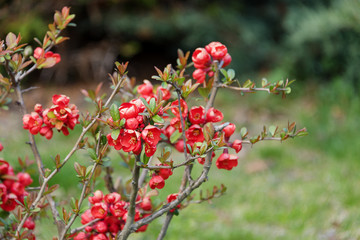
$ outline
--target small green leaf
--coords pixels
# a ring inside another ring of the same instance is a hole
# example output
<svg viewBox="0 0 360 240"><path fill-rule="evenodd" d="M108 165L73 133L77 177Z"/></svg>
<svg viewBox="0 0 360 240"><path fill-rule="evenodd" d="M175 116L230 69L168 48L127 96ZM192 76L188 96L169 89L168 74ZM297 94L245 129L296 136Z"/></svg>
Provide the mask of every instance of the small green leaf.
<svg viewBox="0 0 360 240"><path fill-rule="evenodd" d="M167 88L168 84L166 82L162 82L161 87L163 88Z"/></svg>
<svg viewBox="0 0 360 240"><path fill-rule="evenodd" d="M150 101L150 108L153 113L156 107L156 103L155 98L151 98Z"/></svg>
<svg viewBox="0 0 360 240"><path fill-rule="evenodd" d="M89 154L90 157L94 160L98 159L97 158L97 156L95 150L91 148L88 148L87 150Z"/></svg>
<svg viewBox="0 0 360 240"><path fill-rule="evenodd" d="M278 127L271 125L273 126L269 126L269 131L272 137L273 136L274 136L276 132L277 128Z"/></svg>
<svg viewBox="0 0 360 240"><path fill-rule="evenodd" d="M291 88L290 87L286 87L285 89L285 93L288 94L292 93L291 92Z"/></svg>
<svg viewBox="0 0 360 240"><path fill-rule="evenodd" d="M120 115L118 106L114 103L113 103L110 108L110 114L113 120L114 121L118 121L120 119Z"/></svg>
<svg viewBox="0 0 360 240"><path fill-rule="evenodd" d="M208 88L198 88L198 91L201 96L205 98L208 98L209 92L210 94L210 89Z"/></svg>
<svg viewBox="0 0 360 240"><path fill-rule="evenodd" d="M163 118L158 115L156 115L152 117L153 121L157 123L164 123L165 122Z"/></svg>
<svg viewBox="0 0 360 240"><path fill-rule="evenodd" d="M228 72L224 69L220 69L220 73L221 72L227 80L228 77Z"/></svg>
<svg viewBox="0 0 360 240"><path fill-rule="evenodd" d="M122 119L121 120L119 125L120 127L124 126L125 122L126 124L126 119L124 118Z"/></svg>
<svg viewBox="0 0 360 240"><path fill-rule="evenodd" d="M228 74L228 78L231 80L234 79L235 75L235 71L232 69L228 69L227 74Z"/></svg>
<svg viewBox="0 0 360 240"><path fill-rule="evenodd" d="M111 136L113 140L117 140L120 133L120 129L116 129L112 131Z"/></svg>
<svg viewBox="0 0 360 240"><path fill-rule="evenodd" d="M174 143L181 137L182 133L180 133L177 129L170 137L170 142L173 143Z"/></svg>
<svg viewBox="0 0 360 240"><path fill-rule="evenodd" d="M248 132L246 127L242 127L240 131L241 137L244 139L248 133Z"/></svg>
<svg viewBox="0 0 360 240"><path fill-rule="evenodd" d="M262 81L262 87L265 87L268 83L267 79L265 78L263 78Z"/></svg>

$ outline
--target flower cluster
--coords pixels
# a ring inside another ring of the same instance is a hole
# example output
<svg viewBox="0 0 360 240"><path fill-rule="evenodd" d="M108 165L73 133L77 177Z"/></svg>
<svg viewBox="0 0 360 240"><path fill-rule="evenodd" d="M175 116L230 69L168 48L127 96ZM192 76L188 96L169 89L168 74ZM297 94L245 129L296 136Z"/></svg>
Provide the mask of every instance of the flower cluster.
<svg viewBox="0 0 360 240"><path fill-rule="evenodd" d="M203 83L205 80L207 74L210 78L214 75L214 71L212 69L212 64L214 60L222 62L222 67L229 65L232 59L227 50L226 46L219 42L212 42L203 48L197 48L194 52L192 56L192 60L196 69L193 73L193 78L199 83Z"/></svg>
<svg viewBox="0 0 360 240"><path fill-rule="evenodd" d="M154 90L154 88L150 81L146 80L143 81L145 82L137 87L137 91L141 97L142 97L147 100L148 100L155 97L156 99L156 95L157 94L158 94L160 91L162 95L162 99L166 101L170 99L171 98L171 94L169 90L160 86L157 87L155 91ZM156 94L153 93L156 92Z"/></svg>
<svg viewBox="0 0 360 240"><path fill-rule="evenodd" d="M23 116L23 128L28 129L31 134L35 135L39 133L44 136L48 139L51 139L53 135L53 128L63 132L63 134L67 136L69 132L68 128L72 130L79 122L78 120L79 116L77 107L73 104L69 104L70 98L64 95L54 95L52 98L53 105L49 108L43 109L41 104L35 104L34 110L31 114L27 114Z"/></svg>
<svg viewBox="0 0 360 240"><path fill-rule="evenodd" d="M0 194L1 202L0 207L5 211L13 211L18 204L18 202L16 201L23 202L24 198L29 193L25 189L25 187L29 186L33 181L28 173L21 172L15 175L14 171L11 165L6 161L0 158Z"/></svg>
<svg viewBox="0 0 360 240"><path fill-rule="evenodd" d="M43 67L44 68L49 68L53 66L61 61L61 57L58 53L54 53L51 51L49 51L45 52L43 48L39 47L37 47L34 51L33 57L39 62L39 66Z"/></svg>
<svg viewBox="0 0 360 240"><path fill-rule="evenodd" d="M143 116L139 114L144 113L145 107L140 99L134 99L127 103L123 103L119 108L120 119L124 119L125 123L121 129L119 135L114 139L113 135L108 133L107 137L109 145L113 146L117 150L121 150L121 149L125 152L132 152L138 156L141 152L141 142L143 141L146 156L150 157L154 154L156 150L156 146L160 140L161 130L153 125L148 125L145 127ZM110 118L109 120L111 125L114 119Z"/></svg>
<svg viewBox="0 0 360 240"><path fill-rule="evenodd" d="M81 223L84 225L96 219L99 219L95 223L85 227L85 232L78 233L74 238L74 240L83 240L87 239L98 240L102 240L113 239L120 230L122 230L126 222L129 203L121 199L121 195L115 192L103 195L102 191L98 190L94 192L94 196L87 198L92 206L81 215ZM135 214L135 222L147 216L147 212L152 210L151 198L145 196L142 200L138 195L137 201L141 203L136 205ZM141 232L146 231L148 225L144 225L136 231Z"/></svg>

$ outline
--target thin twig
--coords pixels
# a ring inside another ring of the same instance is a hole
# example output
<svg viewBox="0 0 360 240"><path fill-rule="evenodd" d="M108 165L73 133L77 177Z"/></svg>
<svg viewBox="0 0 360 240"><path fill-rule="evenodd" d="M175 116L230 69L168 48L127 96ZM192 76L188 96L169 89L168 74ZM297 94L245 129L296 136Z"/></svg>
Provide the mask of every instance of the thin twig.
<svg viewBox="0 0 360 240"><path fill-rule="evenodd" d="M173 213L169 211L166 216L164 224L163 224L160 232L157 238L157 240L162 240L165 236L167 232L167 230L172 219L173 215Z"/></svg>
<svg viewBox="0 0 360 240"><path fill-rule="evenodd" d="M219 84L218 87L231 89L234 90L243 92L248 93L253 93L257 91L264 91L269 93L278 93L275 91L286 91L289 89L283 88L277 88L272 90L272 91L268 88L250 88L252 87L246 88L238 87L226 85L227 84Z"/></svg>
<svg viewBox="0 0 360 240"><path fill-rule="evenodd" d="M70 236L71 235L83 230L84 229L88 226L90 226L99 221L100 220L102 219L99 218L97 219L95 219L91 221L86 224L79 227L71 230L70 232Z"/></svg>

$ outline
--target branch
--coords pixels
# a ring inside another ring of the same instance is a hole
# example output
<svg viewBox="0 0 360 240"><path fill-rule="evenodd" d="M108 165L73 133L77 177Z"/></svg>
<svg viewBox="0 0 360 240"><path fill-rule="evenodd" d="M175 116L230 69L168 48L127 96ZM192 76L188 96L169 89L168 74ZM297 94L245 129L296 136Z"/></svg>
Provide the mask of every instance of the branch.
<svg viewBox="0 0 360 240"><path fill-rule="evenodd" d="M140 162L140 158L141 154L137 155L136 154L136 159L134 165L133 174L132 172L133 177L132 184L132 189L130 197L130 204L129 208L125 225L123 229L119 235L116 239L121 239L119 240L127 239L131 232L131 227L134 221L136 210L135 212L136 203L136 199L138 191L138 183L140 171L140 167L138 166L138 162Z"/></svg>
<svg viewBox="0 0 360 240"><path fill-rule="evenodd" d="M95 219L91 221L86 224L72 230L71 229L70 235L71 235L83 230L84 229L88 226L89 226L99 221L100 220L102 219L99 218L97 219Z"/></svg>
<svg viewBox="0 0 360 240"><path fill-rule="evenodd" d="M218 87L231 89L234 90L243 92L248 93L253 93L257 91L264 91L270 93L276 94L277 92L275 91L288 91L288 89L284 88L274 88L272 91L268 88L259 88L253 87L255 88L249 87L248 88L238 87L231 86L224 84L219 84Z"/></svg>
<svg viewBox="0 0 360 240"><path fill-rule="evenodd" d="M167 232L167 230L172 219L173 215L173 213L172 212L168 212L166 216L165 221L158 236L157 240L162 240L165 236Z"/></svg>

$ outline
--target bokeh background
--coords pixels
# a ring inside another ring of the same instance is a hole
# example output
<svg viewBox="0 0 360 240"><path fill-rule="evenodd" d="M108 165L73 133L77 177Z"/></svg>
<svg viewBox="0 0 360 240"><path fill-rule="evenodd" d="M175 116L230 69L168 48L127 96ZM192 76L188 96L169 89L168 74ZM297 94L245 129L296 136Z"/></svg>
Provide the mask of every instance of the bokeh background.
<svg viewBox="0 0 360 240"><path fill-rule="evenodd" d="M36 46L33 36L42 37L54 11L68 5L76 15L75 22L77 27L67 29L65 34L72 38L56 49L62 56L62 60L56 67L32 74L25 83L42 87L27 95L29 102L38 101L46 105L52 95L61 91L81 105L82 99L79 93L80 88L89 88L100 82L108 82L107 73L112 71L114 61L129 61L129 75L136 77L139 83L155 74L154 65L160 68L176 61L176 50L192 51L213 41L220 41L226 45L234 61L228 66L234 69L238 80L243 83L247 78L259 83L263 77L273 82L283 79L296 79L290 96L285 99L263 93L241 96L237 93L221 89L215 106L224 110L225 119L235 122L239 129L245 125L252 135L257 135L264 125L287 126L288 121L296 121L299 127L307 127L310 136L281 143L259 143L252 147L246 146L241 153L239 166L230 172L214 169L203 189L211 189L213 185L225 184L229 190L224 196L209 203L190 206L175 217L167 235L167 239L360 239L360 209L360 140L359 135L360 123L359 80L360 50L360 0L257 0L226 0L76 0L68 1L46 0L0 0L0 39L8 32L21 33L24 42L29 42ZM21 128L21 122L6 119L19 119L17 110L14 105L8 113L0 113L0 139L6 147L1 157L15 163L18 156L14 156L15 151L22 157L31 156L30 150L24 145L27 135ZM62 156L68 152L72 143L68 138L57 136L52 143L37 137L41 151L48 159L47 166L52 167L51 158L58 153ZM66 187L58 192L59 196L76 194L79 187L71 164L54 180L63 182ZM163 221L159 219L152 224L146 233L135 235L132 239L155 239ZM39 221L39 239L51 239L54 229L50 221ZM177 191L178 185L168 184L160 194L163 199L170 193ZM80 151L72 158L85 164L90 164L85 152ZM125 173L118 157L113 156L113 164L119 173ZM173 178L175 182L182 177L177 173ZM61 147L54 144L61 140ZM195 166L195 174L200 170Z"/></svg>

